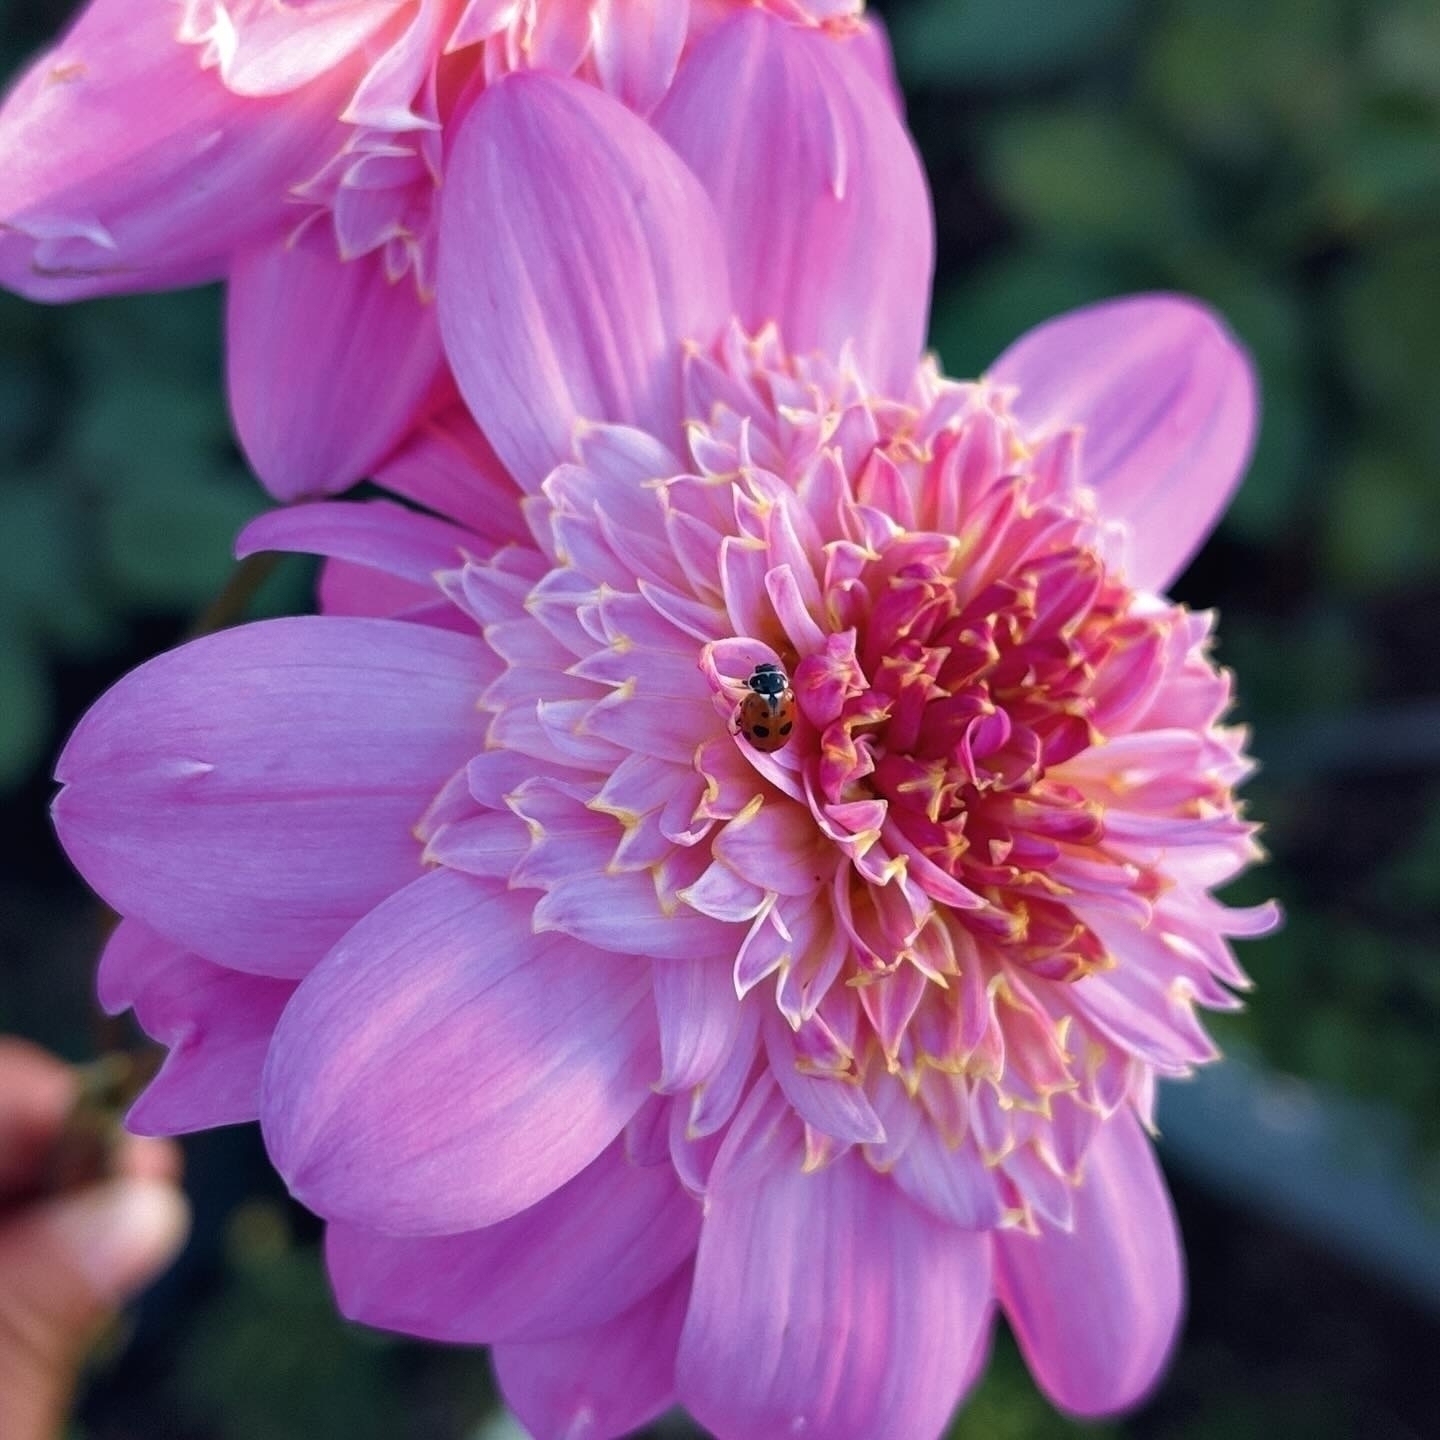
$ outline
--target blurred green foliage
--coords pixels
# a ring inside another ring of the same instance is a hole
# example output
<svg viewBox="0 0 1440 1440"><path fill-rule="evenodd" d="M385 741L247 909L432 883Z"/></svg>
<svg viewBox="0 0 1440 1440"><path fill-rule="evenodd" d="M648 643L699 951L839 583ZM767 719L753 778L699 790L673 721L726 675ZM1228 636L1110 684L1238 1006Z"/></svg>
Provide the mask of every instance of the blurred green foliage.
<svg viewBox="0 0 1440 1440"><path fill-rule="evenodd" d="M1249 791L1275 860L1241 887L1247 899L1278 892L1291 917L1281 935L1243 948L1258 987L1247 1010L1218 1027L1286 1071L1401 1108L1429 1146L1417 1167L1440 1192L1440 722L1428 727L1412 708L1440 696L1440 7L1434 0L893 0L873 5L889 21L914 127L935 191L940 246L932 341L952 374L978 373L1023 329L1071 306L1136 288L1175 288L1211 300L1255 353L1264 389L1264 423L1252 472L1216 538L1179 587L1183 599L1222 608L1221 657L1240 673L1241 709L1264 767ZM67 724L107 678L180 635L227 580L234 531L263 504L234 447L223 410L218 295L210 291L43 309L0 295L0 793L35 802L20 845L43 833L44 777ZM491 1404L488 1378L472 1358L366 1336L335 1318L313 1244L295 1241L279 1213L251 1202L229 1221L224 1243L159 1341L168 1373L139 1381L184 1437L249 1440L462 1436ZM1039 1399L1011 1343L1002 1338L985 1381L953 1430L954 1440L1058 1440L1058 1436L1317 1437L1416 1433L1345 1401L1342 1378L1278 1372L1272 1389L1250 1389L1235 1350L1195 1341L1151 1417L1082 1431ZM0 0L0 62L8 69L62 19L66 0ZM297 564L270 582L260 610L304 609L308 573ZM143 1421L129 1429L114 1388L94 1440L155 1434ZM1350 1357L1365 1348L1348 1332L1333 1351ZM1234 1283L1261 1267L1249 1256Z"/></svg>
<svg viewBox="0 0 1440 1440"><path fill-rule="evenodd" d="M216 1440L314 1440L331 1435L351 1440L426 1440L437 1435L458 1436L496 1404L487 1368L472 1352L425 1347L340 1322L316 1247L295 1244L283 1211L272 1203L254 1202L237 1209L226 1230L224 1251L228 1282L200 1311L182 1343L168 1389L177 1414Z"/></svg>
<svg viewBox="0 0 1440 1440"><path fill-rule="evenodd" d="M227 574L235 534L265 503L229 436L218 351L219 295L203 291L44 309L0 293L0 694L0 791L28 779L54 746L51 673L57 662L97 662L124 650L138 621L196 614L213 598ZM293 583L279 586L273 604L304 604Z"/></svg>

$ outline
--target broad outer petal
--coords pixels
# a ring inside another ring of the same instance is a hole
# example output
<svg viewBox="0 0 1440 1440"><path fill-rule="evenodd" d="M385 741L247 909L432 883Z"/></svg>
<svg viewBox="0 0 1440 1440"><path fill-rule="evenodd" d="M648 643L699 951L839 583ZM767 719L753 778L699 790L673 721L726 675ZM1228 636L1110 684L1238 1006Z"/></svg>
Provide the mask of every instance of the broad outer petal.
<svg viewBox="0 0 1440 1440"><path fill-rule="evenodd" d="M633 423L677 447L681 437L681 346L686 340L709 344L731 312L722 242L713 208L698 182L645 122L591 85L537 73L519 73L488 87L459 124L449 152L440 226L439 309L446 349L461 393L501 459L526 489L534 490L556 463L570 458L576 419Z"/></svg>
<svg viewBox="0 0 1440 1440"><path fill-rule="evenodd" d="M864 17L858 30L847 42L856 58L882 93L890 102L903 122L905 115L905 98L898 77L888 31L878 14L871 13Z"/></svg>
<svg viewBox="0 0 1440 1440"><path fill-rule="evenodd" d="M902 123L856 53L828 36L752 11L739 15L698 46L655 115L655 124L705 184L722 218L738 315L751 330L777 320L787 347L796 354L818 349L834 357L851 341L867 381L883 393L904 394L920 358L926 330L934 247L930 198L920 163Z"/></svg>
<svg viewBox="0 0 1440 1440"><path fill-rule="evenodd" d="M370 474L412 425L441 374L442 354L433 305L421 302L411 279L390 280L378 253L342 262L328 227L316 224L297 237L253 246L236 257L227 292L227 364L231 407L239 439L255 471L270 492L282 500L336 493Z"/></svg>
<svg viewBox="0 0 1440 1440"><path fill-rule="evenodd" d="M498 1343L491 1352L501 1393L535 1440L617 1440L648 1423L671 1405L674 1393L675 1355L690 1289L691 1268L687 1265L619 1318L559 1339L532 1343Z"/></svg>
<svg viewBox="0 0 1440 1440"><path fill-rule="evenodd" d="M142 665L106 693L81 721L58 761L55 820L61 841L80 873L112 907L216 963L260 974L300 977L362 915L419 873L421 851L412 829L443 785L483 743L483 723L474 706L490 654L479 639L391 621L309 617L264 622L210 635Z"/></svg>
<svg viewBox="0 0 1440 1440"><path fill-rule="evenodd" d="M1156 1382L1169 1357L1183 1310L1183 1269L1175 1219L1150 1141L1130 1112L1119 1112L1102 1126L1086 1154L1083 1184L1075 1191L1073 1232L1047 1230L1037 1237L1011 1231L997 1234L997 1292L1033 1375L1057 1406L1081 1416L1098 1416L1127 1409L1142 1399Z"/></svg>
<svg viewBox="0 0 1440 1440"><path fill-rule="evenodd" d="M132 1007L145 1034L169 1047L167 1060L126 1116L127 1129L141 1135L169 1135L253 1120L258 1116L260 1078L271 1034L295 986L293 982L245 974L212 964L174 944L137 921L126 918L112 934L101 959L97 980L101 1002L111 1014Z"/></svg>
<svg viewBox="0 0 1440 1440"><path fill-rule="evenodd" d="M301 95L282 100L243 99L228 92L217 73L202 68L202 48L177 42L179 6L128 0L92 0L67 35L38 59L8 94L0 114L0 283L36 299L52 301L200 283L221 276L231 251L256 236L289 229L297 218L289 187L315 173L344 140L337 117L343 95L358 73L345 66Z"/></svg>
<svg viewBox="0 0 1440 1440"><path fill-rule="evenodd" d="M564 937L532 936L529 900L499 884L439 869L410 884L351 930L299 988L276 1032L263 1082L261 1122L272 1159L296 1197L322 1216L400 1235L452 1234L497 1223L535 1204L581 1171L607 1147L647 1097L659 1064L648 964L629 957L601 954Z"/></svg>
<svg viewBox="0 0 1440 1440"><path fill-rule="evenodd" d="M677 1382L680 1401L722 1440L761 1440L792 1434L815 1440L937 1440L959 1399L990 1312L990 1237L953 1228L919 1208L852 1151L813 1174L802 1171L798 1121L782 1122L796 1133L768 1147L774 1153L731 1165L747 1119L743 1112L716 1160L698 1254L693 1296L680 1347Z"/></svg>
<svg viewBox="0 0 1440 1440"><path fill-rule="evenodd" d="M1035 328L1004 352L989 372L994 383L1019 388L1012 407L1017 418L1036 436L1075 426L1083 427L1082 474L1096 490L1104 516L1128 525L1126 579L1139 588L1164 592L1217 524L1250 459L1258 418L1257 382L1248 356L1215 313L1191 299L1168 295L1139 295L1079 309Z"/></svg>
<svg viewBox="0 0 1440 1440"><path fill-rule="evenodd" d="M342 1224L330 1225L326 1243L327 1262L339 1306L348 1317L381 1328L451 1343L544 1339L609 1321L642 1298L693 1254L700 1227L700 1203L682 1189L669 1163L642 1168L629 1162L621 1139L565 1185L519 1214L484 1229L437 1237L397 1237Z"/></svg>

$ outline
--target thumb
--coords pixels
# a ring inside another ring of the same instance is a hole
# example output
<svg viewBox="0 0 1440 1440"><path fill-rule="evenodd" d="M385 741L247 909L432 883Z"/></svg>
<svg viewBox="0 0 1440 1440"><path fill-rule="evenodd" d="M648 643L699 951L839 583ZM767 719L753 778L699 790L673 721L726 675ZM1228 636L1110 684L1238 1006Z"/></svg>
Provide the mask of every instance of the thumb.
<svg viewBox="0 0 1440 1440"><path fill-rule="evenodd" d="M0 1222L0 1434L8 1440L50 1440L59 1433L68 1412L77 1372L90 1338L107 1315L139 1291L179 1253L189 1229L188 1207L174 1186L160 1181L130 1178L114 1180L77 1193L38 1203Z"/></svg>

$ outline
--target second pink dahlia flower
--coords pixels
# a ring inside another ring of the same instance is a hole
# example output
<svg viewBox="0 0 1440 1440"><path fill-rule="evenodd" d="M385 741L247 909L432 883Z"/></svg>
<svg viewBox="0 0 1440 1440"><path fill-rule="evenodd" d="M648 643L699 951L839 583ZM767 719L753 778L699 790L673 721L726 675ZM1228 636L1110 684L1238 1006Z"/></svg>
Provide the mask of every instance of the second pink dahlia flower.
<svg viewBox="0 0 1440 1440"><path fill-rule="evenodd" d="M1176 297L1140 297L1067 316L1021 340L976 384L948 382L920 360L911 322L929 279L901 251L839 226L814 248L816 217L778 203L716 209L730 173L699 104L651 127L593 88L561 78L514 74L488 88L457 131L449 164L493 224L446 209L438 304L458 384L494 453L431 446L408 488L434 515L382 503L301 506L257 521L243 544L328 555L327 615L241 627L151 661L96 704L60 759L56 825L81 873L126 918L102 961L101 994L173 1049L131 1123L165 1132L253 1118L293 1193L329 1221L328 1265L346 1314L415 1335L492 1344L503 1393L538 1439L621 1436L677 1399L721 1440L934 1440L984 1363L995 1308L1004 1309L1041 1387L1065 1410L1096 1415L1132 1405L1155 1383L1177 1330L1183 1287L1175 1224L1147 1134L1157 1081L1214 1058L1196 1009L1229 1006L1243 981L1227 940L1271 926L1273 910L1230 911L1210 894L1258 854L1232 792L1249 768L1203 617L1163 598L1236 484L1250 447L1256 401L1248 363L1212 315ZM838 190L871 184L868 154L819 116L758 137L778 184L823 157ZM796 732L768 756L736 734L735 713L757 665L780 665L795 689ZM923 195L890 223L928 234Z"/></svg>
<svg viewBox="0 0 1440 1440"><path fill-rule="evenodd" d="M701 73L713 136L767 130L777 112L831 115L854 136L847 108L870 108L858 123L885 137L898 128L886 41L850 0L311 0L92 0L68 33L24 73L0 109L0 284L49 302L227 279L227 376L237 433L258 476L279 499L338 492L383 466L391 449L449 395L444 351L435 321L440 206L463 209L481 227L504 219L475 205L463 171L451 175L446 158L453 127L490 80L528 68L578 76L647 116L674 90L693 104ZM789 49L759 43L771 29L794 32ZM791 203L815 205L820 197L795 193Z"/></svg>

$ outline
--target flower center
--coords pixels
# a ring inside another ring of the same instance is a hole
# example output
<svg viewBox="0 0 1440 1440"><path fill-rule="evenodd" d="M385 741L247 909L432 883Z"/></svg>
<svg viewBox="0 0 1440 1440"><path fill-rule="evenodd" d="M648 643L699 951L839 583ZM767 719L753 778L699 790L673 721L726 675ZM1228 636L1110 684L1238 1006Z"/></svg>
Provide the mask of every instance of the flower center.
<svg viewBox="0 0 1440 1440"><path fill-rule="evenodd" d="M901 563L892 566L868 616L858 659L870 684L846 698L837 716L822 728L816 772L819 792L828 806L844 806L870 795L886 802L888 835L934 900L957 905L956 914L971 930L1004 944L1011 957L1046 978L1074 980L1108 964L1105 948L1062 902L1069 890L1055 869L1097 845L1103 836L1101 809L1055 771L1102 738L1097 725L1116 697L1111 663L1159 636L1157 624L1125 616L1129 594L1110 580L1093 552L1077 544L1054 551L978 588L967 584L958 544L927 535L898 543ZM799 666L801 691L817 666ZM928 546L949 552L911 557Z"/></svg>

